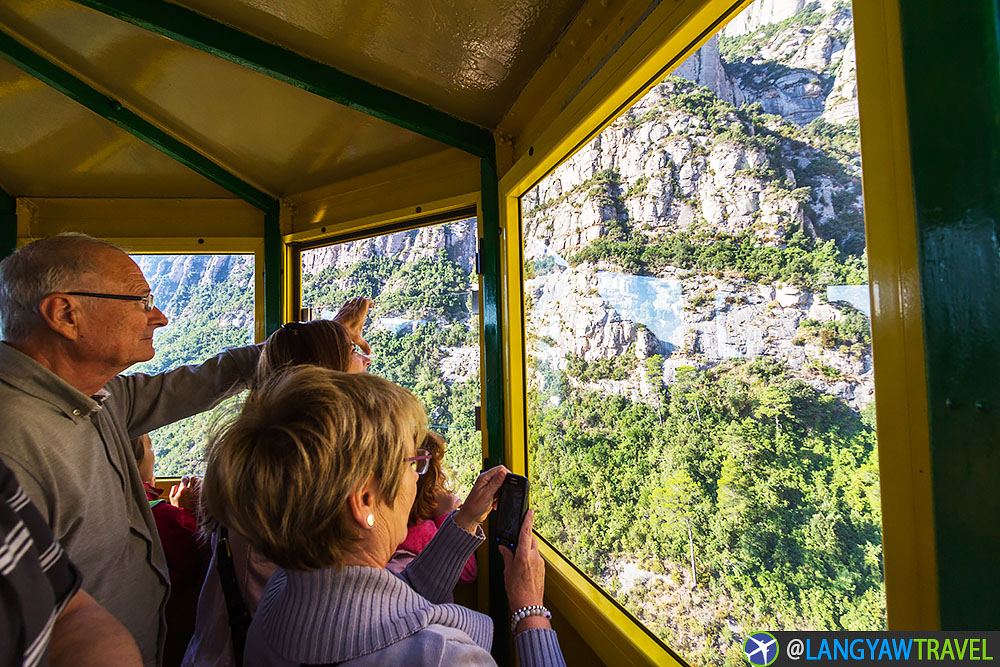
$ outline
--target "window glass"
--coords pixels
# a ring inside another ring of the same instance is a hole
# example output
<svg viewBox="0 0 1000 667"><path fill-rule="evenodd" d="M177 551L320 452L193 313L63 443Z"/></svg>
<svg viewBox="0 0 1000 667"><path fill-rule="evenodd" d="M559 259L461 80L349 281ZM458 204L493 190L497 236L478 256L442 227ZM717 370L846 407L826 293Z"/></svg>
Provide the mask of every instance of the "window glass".
<svg viewBox="0 0 1000 667"><path fill-rule="evenodd" d="M453 491L464 498L481 467L482 453L481 436L476 427L475 410L480 402L480 367L478 279L475 270L477 227L475 218L301 251L302 307L311 308L314 317L332 318L347 299L362 295L376 301L364 334L372 349L370 372L397 383L413 392L428 409L431 428L446 437L445 465Z"/></svg>
<svg viewBox="0 0 1000 667"><path fill-rule="evenodd" d="M825 0L802 7L754 3L667 78L521 198L529 426L529 471L538 532L649 629L692 664L743 664L742 642L753 630L873 630L885 627L880 506L852 17L849 2Z"/></svg>
<svg viewBox="0 0 1000 667"><path fill-rule="evenodd" d="M132 255L144 274L155 296L156 304L169 319L169 324L154 333L155 357L151 360L131 367L128 372L157 373L188 364L200 363L218 354L225 348L251 344L253 340L254 316L254 256L250 254ZM159 476L177 476L204 473L203 454L210 426L239 399L231 398L212 410L157 429L150 434L156 459L154 471Z"/></svg>

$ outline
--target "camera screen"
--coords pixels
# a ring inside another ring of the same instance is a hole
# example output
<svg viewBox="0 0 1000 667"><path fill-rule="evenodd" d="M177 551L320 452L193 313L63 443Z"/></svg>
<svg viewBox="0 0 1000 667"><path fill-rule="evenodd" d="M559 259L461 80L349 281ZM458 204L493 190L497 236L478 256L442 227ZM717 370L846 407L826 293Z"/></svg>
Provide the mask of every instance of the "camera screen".
<svg viewBox="0 0 1000 667"><path fill-rule="evenodd" d="M523 500L525 489L519 485L505 484L502 489L498 510L498 536L507 541L515 542L519 532L522 516Z"/></svg>

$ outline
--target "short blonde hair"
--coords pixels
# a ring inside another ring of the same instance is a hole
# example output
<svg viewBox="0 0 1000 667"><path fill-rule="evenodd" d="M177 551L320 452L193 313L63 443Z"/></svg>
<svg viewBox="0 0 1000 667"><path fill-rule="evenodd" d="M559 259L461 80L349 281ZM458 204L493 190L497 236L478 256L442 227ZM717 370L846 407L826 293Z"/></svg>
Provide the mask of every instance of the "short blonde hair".
<svg viewBox="0 0 1000 667"><path fill-rule="evenodd" d="M310 570L339 566L360 536L349 506L349 496L374 478L380 502L391 506L396 500L405 468L403 461L415 443L423 440L427 425L426 410L409 391L384 379L366 374L349 374L306 365L283 370L260 385L248 397L241 413L211 439L207 448L207 470L203 484L203 503L210 517L246 536L252 545L280 567L292 570Z"/></svg>

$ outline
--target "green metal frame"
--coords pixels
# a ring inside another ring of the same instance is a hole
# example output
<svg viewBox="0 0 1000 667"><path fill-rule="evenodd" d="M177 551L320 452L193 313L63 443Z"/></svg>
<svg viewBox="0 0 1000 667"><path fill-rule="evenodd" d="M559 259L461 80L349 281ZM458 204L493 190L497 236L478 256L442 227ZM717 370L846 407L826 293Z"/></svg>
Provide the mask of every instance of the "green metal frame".
<svg viewBox="0 0 1000 667"><path fill-rule="evenodd" d="M251 186L188 146L124 107L121 103L102 94L79 79L43 58L18 42L0 29L0 56L124 130L202 175L256 207L266 212L278 211L278 201L274 197Z"/></svg>
<svg viewBox="0 0 1000 667"><path fill-rule="evenodd" d="M504 406L502 354L503 346L503 329L501 313L502 279L501 250L503 229L500 224L498 177L494 160L491 156L481 160L482 243L480 249L483 296L483 310L484 350L483 369L485 382L484 391L484 410L488 447L485 468L491 468L504 462ZM490 613L500 637L506 636L504 631L509 620L501 557L495 544L491 542L489 563ZM510 662L509 641L494 641L493 654L497 663L502 665Z"/></svg>
<svg viewBox="0 0 1000 667"><path fill-rule="evenodd" d="M996 567L1000 544L1000 446L1000 319L1000 153L1000 11L995 0L972 0L943 4L933 0L899 0L918 244L925 343L939 605L942 630L1000 628L1000 570Z"/></svg>
<svg viewBox="0 0 1000 667"><path fill-rule="evenodd" d="M481 157L493 159L494 142L491 132L402 95L379 87L329 66L270 43L180 6L161 0L73 0L79 4L235 63L382 120Z"/></svg>
<svg viewBox="0 0 1000 667"><path fill-rule="evenodd" d="M5 257L13 252L16 248L17 229L16 206L16 200L4 190L0 187L0 258Z"/></svg>
<svg viewBox="0 0 1000 667"><path fill-rule="evenodd" d="M0 56L34 77L40 80L107 120L263 211L265 215L265 245L269 237L277 237L279 244L275 253L272 239L271 252L265 251L265 328L269 333L280 325L280 299L281 291L280 272L281 260L278 218L279 204L277 199L247 183L185 144L124 107L121 103L104 95L16 41L13 37L0 30Z"/></svg>
<svg viewBox="0 0 1000 667"><path fill-rule="evenodd" d="M279 225L279 215L277 211L265 212L264 231L264 306L265 332L268 336L280 326L282 318L282 303L283 287L282 263L284 252L284 248Z"/></svg>

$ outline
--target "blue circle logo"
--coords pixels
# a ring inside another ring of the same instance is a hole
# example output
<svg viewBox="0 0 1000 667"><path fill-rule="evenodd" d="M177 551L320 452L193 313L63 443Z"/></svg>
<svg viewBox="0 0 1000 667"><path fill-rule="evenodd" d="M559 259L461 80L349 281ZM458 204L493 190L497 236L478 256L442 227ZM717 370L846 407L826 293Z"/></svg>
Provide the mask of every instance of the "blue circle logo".
<svg viewBox="0 0 1000 667"><path fill-rule="evenodd" d="M774 662L778 655L778 644L776 638L768 632L756 632L748 637L745 641L743 649L746 657L750 664L756 667L766 667Z"/></svg>

